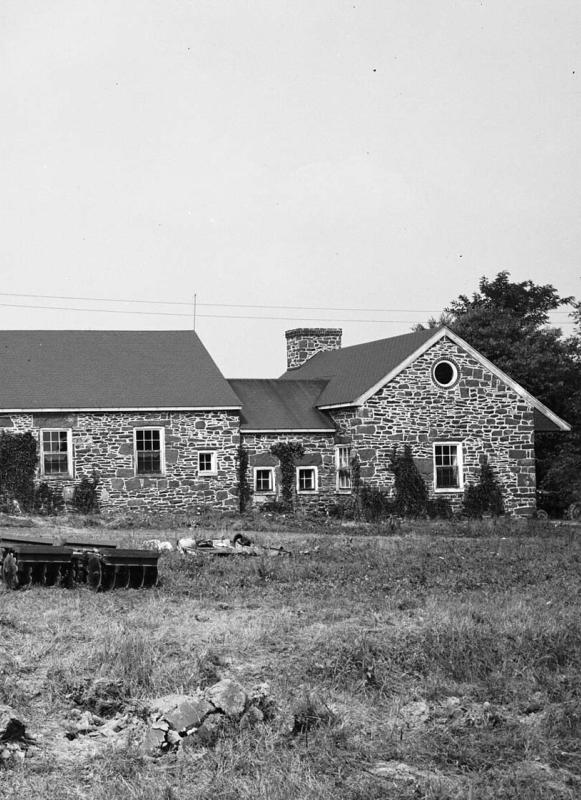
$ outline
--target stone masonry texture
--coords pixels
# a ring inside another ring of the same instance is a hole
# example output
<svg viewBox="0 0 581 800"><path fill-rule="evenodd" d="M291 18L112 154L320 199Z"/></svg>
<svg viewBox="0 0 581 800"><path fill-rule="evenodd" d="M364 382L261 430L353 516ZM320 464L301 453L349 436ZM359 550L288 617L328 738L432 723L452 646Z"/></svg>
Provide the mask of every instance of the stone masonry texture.
<svg viewBox="0 0 581 800"><path fill-rule="evenodd" d="M319 434L307 433L303 435L251 434L243 434L243 446L247 449L249 456L248 476L250 484L254 486L254 467L275 466L275 485L276 493L272 495L254 495L253 501L256 506L261 500L268 501L276 498L280 499L281 481L280 463L277 458L270 453L271 446L279 442L299 442L304 446L305 456L296 462L296 466L316 466L318 473L318 493L295 495L296 506L314 511L325 511L331 503L336 502L336 480L334 447L335 443L335 435L331 430L329 433Z"/></svg>
<svg viewBox="0 0 581 800"><path fill-rule="evenodd" d="M433 497L447 497L455 509L462 504L463 492L435 492L433 480L433 443L438 442L459 442L463 449L465 485L478 482L483 456L487 458L497 477L502 488L506 512L527 516L535 511L534 424L533 410L522 397L449 339L444 338L359 408L337 410L331 415L339 429L361 458L361 480L390 492L393 486L393 474L388 470L389 455L395 446L401 450L408 443ZM431 368L439 358L447 358L455 363L459 372L459 380L451 389L444 389L435 385L431 378Z"/></svg>
<svg viewBox="0 0 581 800"><path fill-rule="evenodd" d="M340 349L341 345L342 330L331 328L298 328L286 332L287 346L287 369L299 367L318 352Z"/></svg>
<svg viewBox="0 0 581 800"><path fill-rule="evenodd" d="M160 510L190 510L206 506L224 509L237 508L238 483L236 465L236 455L239 442L239 415L235 412L221 411L187 412L116 412L94 413L80 412L74 415L50 414L11 414L12 425L7 429L16 432L31 431L38 441L42 427L71 428L73 445L73 473L72 477L38 476L54 486L74 486L85 475L89 478L95 470L100 476L100 508L144 508ZM161 475L137 475L134 454L134 429L140 427L164 428L165 434L165 472ZM216 452L216 475L206 475L198 473L198 451Z"/></svg>

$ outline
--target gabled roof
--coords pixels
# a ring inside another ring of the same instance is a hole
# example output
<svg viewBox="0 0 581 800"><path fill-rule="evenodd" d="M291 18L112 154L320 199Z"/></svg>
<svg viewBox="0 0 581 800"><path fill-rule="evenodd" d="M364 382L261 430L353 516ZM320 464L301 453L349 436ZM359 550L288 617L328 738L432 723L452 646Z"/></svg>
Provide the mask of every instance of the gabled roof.
<svg viewBox="0 0 581 800"><path fill-rule="evenodd" d="M300 367L288 370L281 376L281 380L314 379L324 379L328 381L316 404L320 409L361 405L439 341L446 336L517 393L535 410L535 430L571 430L571 426L555 414L546 406L447 327L443 326L437 329L429 329L331 351L319 352Z"/></svg>
<svg viewBox="0 0 581 800"><path fill-rule="evenodd" d="M324 352L318 353L300 367L288 370L280 378L284 380L323 379L327 380L327 385L319 398L317 405L321 407L340 405L357 404L360 397L371 387L375 385L434 336L434 330L426 330Z"/></svg>
<svg viewBox="0 0 581 800"><path fill-rule="evenodd" d="M262 432L271 431L291 433L297 431L334 431L334 426L330 419L316 408L317 399L326 385L326 381L292 380L284 380L234 379L229 381L230 386L242 402L241 427L244 432L258 431Z"/></svg>
<svg viewBox="0 0 581 800"><path fill-rule="evenodd" d="M0 411L22 411L159 409L240 408L241 404L197 335L192 331L0 331Z"/></svg>

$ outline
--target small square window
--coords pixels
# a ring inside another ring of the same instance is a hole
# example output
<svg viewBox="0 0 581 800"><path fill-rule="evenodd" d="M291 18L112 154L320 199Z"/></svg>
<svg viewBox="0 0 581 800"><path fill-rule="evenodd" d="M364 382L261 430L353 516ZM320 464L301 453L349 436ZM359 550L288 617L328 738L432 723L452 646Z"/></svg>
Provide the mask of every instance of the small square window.
<svg viewBox="0 0 581 800"><path fill-rule="evenodd" d="M215 451L203 451L198 453L198 470L200 474L217 474L217 457Z"/></svg>
<svg viewBox="0 0 581 800"><path fill-rule="evenodd" d="M164 450L164 429L160 428L143 428L134 430L134 439L136 475L148 475L163 474L165 469Z"/></svg>
<svg viewBox="0 0 581 800"><path fill-rule="evenodd" d="M72 475L72 431L69 429L46 429L41 431L41 469L42 475L47 476Z"/></svg>
<svg viewBox="0 0 581 800"><path fill-rule="evenodd" d="M274 492L275 480L275 474L274 467L258 467L254 469L254 491L257 493L270 493Z"/></svg>
<svg viewBox="0 0 581 800"><path fill-rule="evenodd" d="M463 489L463 470L462 445L458 443L434 443L434 484L436 491L456 491Z"/></svg>
<svg viewBox="0 0 581 800"><path fill-rule="evenodd" d="M297 467L297 493L315 493L318 489L318 472L316 467Z"/></svg>

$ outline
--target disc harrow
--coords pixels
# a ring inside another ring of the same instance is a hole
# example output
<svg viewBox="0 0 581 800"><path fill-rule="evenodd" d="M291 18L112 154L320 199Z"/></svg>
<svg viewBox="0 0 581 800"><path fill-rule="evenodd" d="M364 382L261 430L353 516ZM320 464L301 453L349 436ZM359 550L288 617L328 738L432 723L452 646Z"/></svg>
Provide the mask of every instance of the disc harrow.
<svg viewBox="0 0 581 800"><path fill-rule="evenodd" d="M101 543L71 540L57 546L45 538L34 539L20 536L8 536L0 538L0 558L1 578L9 589L23 589L35 584L47 586L61 585L69 588L78 583L86 583L95 591L132 588L137 589L155 587L158 582L158 562L159 554L150 550L123 549L110 542Z"/></svg>

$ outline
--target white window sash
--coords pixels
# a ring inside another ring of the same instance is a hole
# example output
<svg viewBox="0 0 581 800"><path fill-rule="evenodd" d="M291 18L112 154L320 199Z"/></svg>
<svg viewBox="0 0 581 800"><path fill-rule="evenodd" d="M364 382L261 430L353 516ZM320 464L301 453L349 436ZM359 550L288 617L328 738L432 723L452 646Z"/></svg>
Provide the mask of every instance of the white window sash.
<svg viewBox="0 0 581 800"><path fill-rule="evenodd" d="M56 479L61 478L74 477L73 462L73 452L72 429L59 427L60 428L41 428L39 433L40 439L40 474L48 479L54 478ZM55 433L65 432L67 436L67 472L45 472L45 454L48 455L53 451L45 451L44 444L44 433Z"/></svg>
<svg viewBox="0 0 581 800"><path fill-rule="evenodd" d="M134 470L136 477L146 477L149 475L166 475L165 446L165 428L154 426L141 426L133 429ZM160 433L159 441L160 445L159 454L160 452L160 472L138 472L138 452L145 452L143 451L138 451L137 444L137 432L156 431Z"/></svg>
<svg viewBox="0 0 581 800"><path fill-rule="evenodd" d="M296 467L296 490L298 494L314 494L318 493L318 468L315 466L310 466L306 467ZM313 481L314 485L313 489L300 489L300 477L301 473L306 471L311 471L313 474Z"/></svg>
<svg viewBox="0 0 581 800"><path fill-rule="evenodd" d="M253 482L254 491L259 494L271 494L275 492L275 471L274 467L254 467L253 470L254 471ZM266 489L258 488L257 484L258 476L258 472L268 472L270 476L270 488Z"/></svg>
<svg viewBox="0 0 581 800"><path fill-rule="evenodd" d="M201 475L217 475L217 455L216 451L204 450L200 450L198 453L198 473ZM207 456L210 456L210 469L201 469L201 456Z"/></svg>
<svg viewBox="0 0 581 800"><path fill-rule="evenodd" d="M452 442L442 441L433 443L433 488L436 493L447 493L462 492L464 488L463 447L462 442ZM456 468L458 477L458 485L453 487L439 487L437 482L438 474L438 468L449 467ZM439 448L444 447L452 448L451 453L451 464L438 465L436 457Z"/></svg>
<svg viewBox="0 0 581 800"><path fill-rule="evenodd" d="M350 493L352 488L351 464L350 459L351 447L343 445L338 445L335 449L336 486L336 491L341 492ZM349 473L347 478L348 484L347 486L341 486L341 479L340 470L347 469ZM345 452L347 457L345 459L344 457Z"/></svg>

